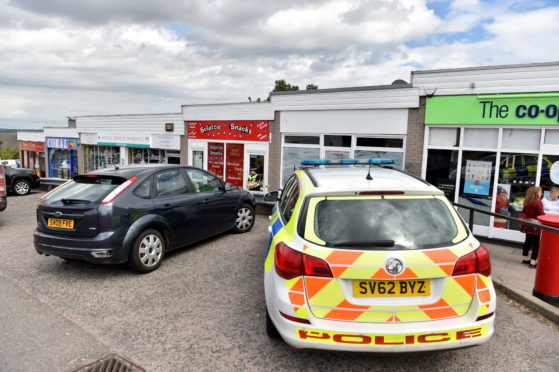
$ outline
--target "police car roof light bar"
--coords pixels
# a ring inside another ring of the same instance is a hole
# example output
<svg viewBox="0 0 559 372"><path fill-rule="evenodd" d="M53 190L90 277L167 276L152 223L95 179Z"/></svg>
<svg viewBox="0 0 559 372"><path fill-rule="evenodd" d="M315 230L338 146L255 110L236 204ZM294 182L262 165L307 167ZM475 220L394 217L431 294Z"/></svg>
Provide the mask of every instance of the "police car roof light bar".
<svg viewBox="0 0 559 372"><path fill-rule="evenodd" d="M301 161L301 166L312 166L337 165L360 165L365 164L374 165L393 164L395 163L394 159L384 158L370 158L368 159L306 159Z"/></svg>

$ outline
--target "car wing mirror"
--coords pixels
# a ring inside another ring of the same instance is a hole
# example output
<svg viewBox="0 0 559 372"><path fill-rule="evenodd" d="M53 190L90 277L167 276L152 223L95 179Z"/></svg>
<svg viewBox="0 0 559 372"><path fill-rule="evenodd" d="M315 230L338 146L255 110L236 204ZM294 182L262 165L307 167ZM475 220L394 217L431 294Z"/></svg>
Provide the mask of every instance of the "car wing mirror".
<svg viewBox="0 0 559 372"><path fill-rule="evenodd" d="M224 191L231 191L233 188L233 186L229 183L225 183L224 187Z"/></svg>
<svg viewBox="0 0 559 372"><path fill-rule="evenodd" d="M278 201L279 193L279 191L272 191L274 192L270 192L264 195L263 200L267 202L274 202Z"/></svg>

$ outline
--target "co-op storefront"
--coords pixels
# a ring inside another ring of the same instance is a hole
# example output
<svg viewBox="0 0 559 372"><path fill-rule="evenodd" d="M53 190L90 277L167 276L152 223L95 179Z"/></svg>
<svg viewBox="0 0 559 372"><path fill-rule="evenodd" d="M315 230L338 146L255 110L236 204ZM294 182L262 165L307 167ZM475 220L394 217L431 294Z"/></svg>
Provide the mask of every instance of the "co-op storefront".
<svg viewBox="0 0 559 372"><path fill-rule="evenodd" d="M522 213L524 197L527 189L532 186L541 186L546 197L551 187L559 185L559 84L553 84L559 77L559 64L538 64L540 65L509 66L481 69L462 69L414 73L414 84L422 85L425 105L425 132L422 176L445 192L448 198L460 204L515 217ZM490 237L522 242L524 238L519 225L486 215L476 214L474 218L474 233ZM468 221L469 212L459 208L464 218ZM546 74L547 78L537 80L533 78ZM527 87L525 82L532 78L532 85ZM455 95L471 91L480 93ZM484 84L494 84L484 89ZM437 90L437 86L446 88Z"/></svg>

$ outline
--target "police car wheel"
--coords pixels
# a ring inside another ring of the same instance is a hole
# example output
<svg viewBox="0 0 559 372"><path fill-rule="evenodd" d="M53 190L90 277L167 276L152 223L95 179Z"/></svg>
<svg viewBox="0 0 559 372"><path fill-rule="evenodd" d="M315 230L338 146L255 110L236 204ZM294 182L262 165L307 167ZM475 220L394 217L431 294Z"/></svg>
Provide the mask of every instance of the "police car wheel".
<svg viewBox="0 0 559 372"><path fill-rule="evenodd" d="M154 229L146 229L136 239L129 258L128 263L129 266L132 270L143 273L147 273L156 270L160 265L165 253L165 241L160 232Z"/></svg>
<svg viewBox="0 0 559 372"><path fill-rule="evenodd" d="M247 204L243 204L238 210L236 216L235 225L233 231L237 233L243 233L247 232L251 229L254 224L255 218L255 212L253 207Z"/></svg>
<svg viewBox="0 0 559 372"><path fill-rule="evenodd" d="M281 337L276 327L273 323L270 317L267 308L266 310L266 332L268 337L272 339L280 339Z"/></svg>

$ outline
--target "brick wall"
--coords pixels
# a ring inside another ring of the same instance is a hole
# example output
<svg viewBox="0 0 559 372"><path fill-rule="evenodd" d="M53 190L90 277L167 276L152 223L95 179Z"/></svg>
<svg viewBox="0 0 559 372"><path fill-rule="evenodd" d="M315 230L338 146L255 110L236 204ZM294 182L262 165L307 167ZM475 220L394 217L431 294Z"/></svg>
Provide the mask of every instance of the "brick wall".
<svg viewBox="0 0 559 372"><path fill-rule="evenodd" d="M268 167L269 171L268 180L269 185L268 190L271 191L277 191L280 187L281 156L281 143L280 120L280 112L276 111L275 113L274 120L270 122L270 131L272 140L269 146L269 160Z"/></svg>
<svg viewBox="0 0 559 372"><path fill-rule="evenodd" d="M418 109L409 109L408 116L408 122L406 146L406 153L405 170L418 176L421 176L422 162L423 150L425 127L424 123L425 113L425 97L420 97L420 105Z"/></svg>

